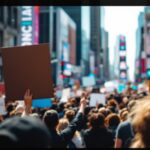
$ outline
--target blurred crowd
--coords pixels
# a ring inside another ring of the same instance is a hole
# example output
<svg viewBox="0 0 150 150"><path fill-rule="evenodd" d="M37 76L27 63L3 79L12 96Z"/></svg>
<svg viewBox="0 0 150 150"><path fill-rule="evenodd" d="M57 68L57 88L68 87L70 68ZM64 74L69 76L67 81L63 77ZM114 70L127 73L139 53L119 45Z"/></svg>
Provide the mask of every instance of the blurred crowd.
<svg viewBox="0 0 150 150"><path fill-rule="evenodd" d="M97 103L95 107L91 107L89 104L90 98L91 93L100 93L100 91L97 87L89 88L91 89L83 88L72 88L74 96L70 97L66 102L62 102L56 95L52 102L52 106L49 108L32 108L32 94L29 89L25 92L24 99L24 105L20 105L17 101L6 101L5 108L6 106L6 115L0 115L0 147L30 147L57 148L150 148L150 142L149 138L150 134L150 100L149 91L145 90L139 92L138 89L134 91L131 87L131 82L128 82L126 89L122 93L118 93L116 89L111 92L107 92L103 94L105 94L106 104ZM82 91L79 96L78 90Z"/></svg>

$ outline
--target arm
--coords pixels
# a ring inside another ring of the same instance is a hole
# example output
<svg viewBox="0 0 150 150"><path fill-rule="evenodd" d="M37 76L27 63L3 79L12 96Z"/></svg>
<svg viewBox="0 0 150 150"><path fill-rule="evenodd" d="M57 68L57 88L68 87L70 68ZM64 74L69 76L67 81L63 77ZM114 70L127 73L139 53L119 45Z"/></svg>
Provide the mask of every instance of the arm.
<svg viewBox="0 0 150 150"><path fill-rule="evenodd" d="M25 108L24 112L22 113L22 117L27 116L29 116L30 113L31 115L32 111L31 109L32 105L32 96L29 89L28 89L25 94L24 96Z"/></svg>
<svg viewBox="0 0 150 150"><path fill-rule="evenodd" d="M115 147L113 148L121 148L122 146L122 140L118 138L116 138L115 141Z"/></svg>
<svg viewBox="0 0 150 150"><path fill-rule="evenodd" d="M73 138L75 131L79 129L82 123L83 119L84 110L86 106L86 99L84 98L82 98L80 104L81 102L79 110L73 121L72 121L66 129L64 129L60 135L66 143L68 142Z"/></svg>

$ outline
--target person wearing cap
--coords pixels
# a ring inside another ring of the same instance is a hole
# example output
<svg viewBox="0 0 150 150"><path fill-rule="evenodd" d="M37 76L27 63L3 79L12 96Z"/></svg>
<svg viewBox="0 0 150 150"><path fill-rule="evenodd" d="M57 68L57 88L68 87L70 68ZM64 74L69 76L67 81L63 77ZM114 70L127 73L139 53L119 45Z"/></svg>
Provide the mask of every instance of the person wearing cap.
<svg viewBox="0 0 150 150"><path fill-rule="evenodd" d="M43 120L48 128L50 133L51 133L52 139L51 144L53 149L54 148L67 148L67 146L70 141L73 137L75 133L76 130L80 130L82 125L83 117L84 110L86 106L86 99L84 98L82 98L80 103L80 107L79 110L77 114L70 124L69 124L67 128L63 130L59 135L56 130L56 129L59 122L59 117L57 111L53 110L50 110L46 111L43 117Z"/></svg>
<svg viewBox="0 0 150 150"><path fill-rule="evenodd" d="M27 116L23 117L20 117L16 116L11 118L5 120L5 121L0 124L0 148L50 148L51 146L51 138L50 133L49 133L47 128L43 122L39 119Z"/></svg>

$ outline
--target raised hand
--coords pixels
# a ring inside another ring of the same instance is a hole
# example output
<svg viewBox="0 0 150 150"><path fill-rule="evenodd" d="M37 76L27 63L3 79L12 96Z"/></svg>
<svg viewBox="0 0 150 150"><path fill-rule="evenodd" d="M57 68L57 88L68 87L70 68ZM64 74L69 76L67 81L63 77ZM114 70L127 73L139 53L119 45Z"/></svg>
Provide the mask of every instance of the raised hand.
<svg viewBox="0 0 150 150"><path fill-rule="evenodd" d="M31 112L32 102L32 93L31 95L30 89L27 89L24 96L25 107L26 113L30 113Z"/></svg>

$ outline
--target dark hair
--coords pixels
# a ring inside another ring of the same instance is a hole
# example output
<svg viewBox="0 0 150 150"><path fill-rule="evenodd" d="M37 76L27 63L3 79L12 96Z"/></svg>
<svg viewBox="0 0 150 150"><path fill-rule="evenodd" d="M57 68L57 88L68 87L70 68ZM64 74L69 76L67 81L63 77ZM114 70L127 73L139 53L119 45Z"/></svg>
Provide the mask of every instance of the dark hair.
<svg viewBox="0 0 150 150"><path fill-rule="evenodd" d="M74 119L75 115L75 111L73 110L68 110L65 112L65 116L68 120L70 122Z"/></svg>
<svg viewBox="0 0 150 150"><path fill-rule="evenodd" d="M113 113L109 115L108 115L106 119L107 122L109 127L114 127L115 125L115 127L119 125L120 121L120 119L118 115Z"/></svg>
<svg viewBox="0 0 150 150"><path fill-rule="evenodd" d="M51 129L55 129L55 128L57 125L59 121L59 117L57 111L53 110L49 110L47 111L46 111L43 117L43 120L48 128Z"/></svg>
<svg viewBox="0 0 150 150"><path fill-rule="evenodd" d="M105 106L101 103L99 103L97 107L98 107L98 109L103 107Z"/></svg>
<svg viewBox="0 0 150 150"><path fill-rule="evenodd" d="M100 126L104 126L104 122L105 118L103 114L99 113L92 113L89 117L89 122L92 127L92 128L96 129L94 128L99 128Z"/></svg>
<svg viewBox="0 0 150 150"><path fill-rule="evenodd" d="M60 102L62 103L59 103L57 108L58 112L60 112L64 111L64 103Z"/></svg>

